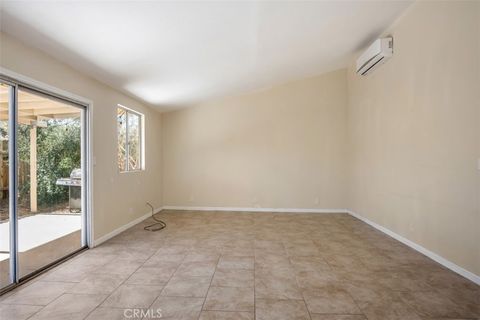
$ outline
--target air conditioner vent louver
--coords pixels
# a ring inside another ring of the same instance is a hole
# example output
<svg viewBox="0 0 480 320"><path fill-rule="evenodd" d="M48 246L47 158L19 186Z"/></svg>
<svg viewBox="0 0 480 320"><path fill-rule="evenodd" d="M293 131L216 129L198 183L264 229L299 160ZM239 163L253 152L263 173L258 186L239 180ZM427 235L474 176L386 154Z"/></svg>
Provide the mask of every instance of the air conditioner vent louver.
<svg viewBox="0 0 480 320"><path fill-rule="evenodd" d="M391 37L384 38L378 39L358 58L356 66L357 66L357 74L366 75L370 73L374 70L379 66L387 61L393 54L393 38Z"/></svg>

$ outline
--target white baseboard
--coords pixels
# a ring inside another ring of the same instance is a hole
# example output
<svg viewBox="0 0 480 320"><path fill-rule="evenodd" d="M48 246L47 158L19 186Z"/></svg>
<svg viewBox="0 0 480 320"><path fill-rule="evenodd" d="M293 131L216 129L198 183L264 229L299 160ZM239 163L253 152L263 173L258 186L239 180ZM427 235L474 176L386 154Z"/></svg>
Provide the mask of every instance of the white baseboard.
<svg viewBox="0 0 480 320"><path fill-rule="evenodd" d="M301 208L274 208L252 207L208 207L198 206L200 207L192 206L164 206L162 210L178 210L201 211L214 211L237 212L273 212L296 213L348 213L348 209L323 209L309 208L305 209Z"/></svg>
<svg viewBox="0 0 480 320"><path fill-rule="evenodd" d="M94 239L92 248L93 247L95 247L103 243L121 233L126 230L143 221L150 217L153 213L149 212L145 214L122 226L99 238L98 239ZM159 213L162 209L161 207L154 210L154 213Z"/></svg>
<svg viewBox="0 0 480 320"><path fill-rule="evenodd" d="M423 254L424 255L437 262L449 269L479 285L480 285L480 276L473 273L467 270L444 258L437 254L414 242L374 222L350 210L346 211L352 216L368 224L378 230L390 236L400 242Z"/></svg>

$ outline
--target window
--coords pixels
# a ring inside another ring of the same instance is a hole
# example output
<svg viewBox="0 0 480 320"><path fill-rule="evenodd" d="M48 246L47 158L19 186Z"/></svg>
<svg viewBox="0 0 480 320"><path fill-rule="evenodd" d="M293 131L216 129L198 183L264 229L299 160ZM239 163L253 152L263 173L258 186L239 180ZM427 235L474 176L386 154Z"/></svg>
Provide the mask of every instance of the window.
<svg viewBox="0 0 480 320"><path fill-rule="evenodd" d="M118 165L120 172L125 172L142 170L144 169L143 158L143 135L144 137L143 128L143 115L139 113L119 105L117 109L117 123L118 145Z"/></svg>

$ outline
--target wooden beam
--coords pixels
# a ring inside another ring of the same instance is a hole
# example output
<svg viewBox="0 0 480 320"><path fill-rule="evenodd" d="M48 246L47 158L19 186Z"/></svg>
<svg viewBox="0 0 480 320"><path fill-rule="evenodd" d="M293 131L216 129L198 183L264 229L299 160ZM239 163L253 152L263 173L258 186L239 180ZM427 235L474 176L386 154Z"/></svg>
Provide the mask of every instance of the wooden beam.
<svg viewBox="0 0 480 320"><path fill-rule="evenodd" d="M80 115L80 111L79 109L71 108L51 108L49 109L36 109L31 111L33 115L55 114L68 114L77 113L79 117Z"/></svg>
<svg viewBox="0 0 480 320"><path fill-rule="evenodd" d="M43 115L41 116L45 118L58 119L71 119L80 118L80 114L76 113L72 113L68 114L53 114Z"/></svg>
<svg viewBox="0 0 480 320"><path fill-rule="evenodd" d="M19 109L39 109L60 108L74 108L67 105L52 101L45 100L33 101L24 101L20 100L19 103ZM5 109L8 104L9 103L5 101L1 101L0 104L1 107Z"/></svg>
<svg viewBox="0 0 480 320"><path fill-rule="evenodd" d="M19 124L30 125L34 120L27 118L23 118L19 117L18 120Z"/></svg>
<svg viewBox="0 0 480 320"><path fill-rule="evenodd" d="M37 129L36 125L32 125L30 129L30 212L37 212Z"/></svg>
<svg viewBox="0 0 480 320"><path fill-rule="evenodd" d="M19 110L18 113L19 117L29 118L34 120L38 117L42 117L47 120L48 118L55 119L57 115L62 118L79 118L82 114L76 110L60 110L62 112L56 112L59 110L54 109L46 109L45 112L39 112L33 111L33 112L26 110ZM0 120L8 120L8 113L4 111L0 110Z"/></svg>
<svg viewBox="0 0 480 320"><path fill-rule="evenodd" d="M80 110L75 108L71 108L61 107L59 108L53 108L31 109L26 109L28 108L20 109L18 110L19 114L24 115L33 115L54 114L69 114L76 113L80 116ZM8 110L0 108L0 114L8 114Z"/></svg>
<svg viewBox="0 0 480 320"><path fill-rule="evenodd" d="M19 123L24 124L30 125L32 121L35 121L36 119L36 117L32 116L22 116L20 115L18 119ZM0 121L8 121L8 115L4 115L0 114Z"/></svg>

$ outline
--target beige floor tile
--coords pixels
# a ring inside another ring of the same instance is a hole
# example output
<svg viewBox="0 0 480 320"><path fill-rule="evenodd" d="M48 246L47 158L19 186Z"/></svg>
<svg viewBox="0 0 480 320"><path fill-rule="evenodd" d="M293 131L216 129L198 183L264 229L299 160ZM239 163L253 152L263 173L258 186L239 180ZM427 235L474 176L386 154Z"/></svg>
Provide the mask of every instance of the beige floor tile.
<svg viewBox="0 0 480 320"><path fill-rule="evenodd" d="M426 317L427 318L422 318L422 320L478 320L478 318L443 318L445 317L440 318L436 318Z"/></svg>
<svg viewBox="0 0 480 320"><path fill-rule="evenodd" d="M180 265L175 273L175 276L184 277L198 277L213 276L217 263L212 261L201 261L197 262L185 262Z"/></svg>
<svg viewBox="0 0 480 320"><path fill-rule="evenodd" d="M169 266L171 267L141 267L136 271L126 280L126 284L151 285L165 285L172 276L175 271L176 271L177 267Z"/></svg>
<svg viewBox="0 0 480 320"><path fill-rule="evenodd" d="M255 249L260 249L277 251L281 251L285 249L284 245L283 245L282 241L268 240L255 240L254 245Z"/></svg>
<svg viewBox="0 0 480 320"><path fill-rule="evenodd" d="M254 287L254 270L238 269L223 269L217 268L214 275L211 285L213 286L232 287Z"/></svg>
<svg viewBox="0 0 480 320"><path fill-rule="evenodd" d="M398 266L393 259L392 259L387 256L379 254L372 254L371 256L365 257L361 257L360 259L363 264L370 270L375 271L386 271L391 268L394 268Z"/></svg>
<svg viewBox="0 0 480 320"><path fill-rule="evenodd" d="M290 257L290 262L294 270L299 271L312 272L331 271L332 269L324 259L320 257Z"/></svg>
<svg viewBox="0 0 480 320"><path fill-rule="evenodd" d="M367 320L367 318L363 315L337 315L319 314L311 314L311 320Z"/></svg>
<svg viewBox="0 0 480 320"><path fill-rule="evenodd" d="M162 290L162 286L152 286L132 285L128 285L124 284L115 290L105 301L102 305L102 307L132 308L148 308L158 296Z"/></svg>
<svg viewBox="0 0 480 320"><path fill-rule="evenodd" d="M290 279L295 280L295 274L296 274L295 270L290 264L286 265L280 264L271 264L273 265L269 265L257 266L255 268L255 276L260 278L265 277L274 277L286 279Z"/></svg>
<svg viewBox="0 0 480 320"><path fill-rule="evenodd" d="M245 288L223 287L215 287L211 286L209 290L205 301L204 310L229 311L254 311L254 288Z"/></svg>
<svg viewBox="0 0 480 320"><path fill-rule="evenodd" d="M401 268L402 269L392 269L387 271L375 272L371 273L371 278L380 285L391 290L398 291L429 291L434 290L432 286L428 284L426 280L419 277L417 272L413 270Z"/></svg>
<svg viewBox="0 0 480 320"><path fill-rule="evenodd" d="M260 257L264 256L269 255L283 256L288 258L288 256L285 248L278 249L268 248L255 248L254 252L255 256L256 257Z"/></svg>
<svg viewBox="0 0 480 320"><path fill-rule="evenodd" d="M40 310L43 306L21 305L12 305L0 304L0 319L13 320L24 320L28 318Z"/></svg>
<svg viewBox="0 0 480 320"><path fill-rule="evenodd" d="M401 298L394 292L385 289L375 284L361 282L357 284L348 284L347 289L350 294L359 307L362 312L366 315L369 320L420 320L420 318L416 312L407 304L401 301Z"/></svg>
<svg viewBox="0 0 480 320"><path fill-rule="evenodd" d="M89 266L80 267L73 265L61 265L54 269L49 271L45 274L41 276L41 281L64 282L80 282L84 279L94 270L99 267L95 267Z"/></svg>
<svg viewBox="0 0 480 320"><path fill-rule="evenodd" d="M159 254L157 253L148 259L143 265L143 266L148 267L178 267L186 256L186 254Z"/></svg>
<svg viewBox="0 0 480 320"><path fill-rule="evenodd" d="M158 249L157 250L154 255L187 255L191 250L191 246L186 245L174 244L170 244L163 246ZM175 240L176 243L180 240Z"/></svg>
<svg viewBox="0 0 480 320"><path fill-rule="evenodd" d="M260 276L255 275L255 292L256 298L263 299L297 299L302 300L303 298L301 290L298 286L297 283L293 277L287 277L265 276Z"/></svg>
<svg viewBox="0 0 480 320"><path fill-rule="evenodd" d="M361 282L365 283L374 284L378 286L380 285L377 281L378 278L375 276L377 272L365 269L366 268L360 269L355 269L347 270L343 269L333 268L333 273L337 279L337 280L341 281L352 282ZM382 288L387 289L385 286L381 286Z"/></svg>
<svg viewBox="0 0 480 320"><path fill-rule="evenodd" d="M105 299L106 295L64 294L53 302L48 305L29 319L36 320L77 320L84 319L87 315Z"/></svg>
<svg viewBox="0 0 480 320"><path fill-rule="evenodd" d="M310 316L303 300L273 300L257 299L255 302L255 308L256 320L310 320Z"/></svg>
<svg viewBox="0 0 480 320"><path fill-rule="evenodd" d="M91 249L93 250L88 250L78 256L67 262L67 265L78 268L93 267L98 267L104 265L117 257L115 254L97 253L95 249Z"/></svg>
<svg viewBox="0 0 480 320"><path fill-rule="evenodd" d="M298 284L300 288L307 289L323 288L323 287L337 284L339 280L335 272L331 271L323 270L325 271L302 271L296 272L296 279Z"/></svg>
<svg viewBox="0 0 480 320"><path fill-rule="evenodd" d="M115 308L98 307L92 311L86 319L87 320L125 320L134 319L133 314L134 310L131 309ZM142 310L144 309L139 309Z"/></svg>
<svg viewBox="0 0 480 320"><path fill-rule="evenodd" d="M261 254L255 255L255 268L270 268L268 269L277 268L288 268L292 267L288 256L268 253L266 254Z"/></svg>
<svg viewBox="0 0 480 320"><path fill-rule="evenodd" d="M205 297L207 293L211 281L211 277L176 277L174 276L167 284L160 295L165 296L169 296L192 297Z"/></svg>
<svg viewBox="0 0 480 320"><path fill-rule="evenodd" d="M354 270L363 270L367 267L363 264L358 257L351 255L345 255L342 251L338 251L333 253L328 254L324 254L323 257L328 264L331 268L336 269L347 271Z"/></svg>
<svg viewBox="0 0 480 320"><path fill-rule="evenodd" d="M254 320L254 313L252 312L235 312L215 311L202 311L199 320Z"/></svg>
<svg viewBox="0 0 480 320"><path fill-rule="evenodd" d="M413 308L416 312L418 314L424 317L464 318L480 318L480 291L476 291L466 290L462 291L458 290L436 290L438 291L415 292L405 292L399 293L403 301Z"/></svg>
<svg viewBox="0 0 480 320"><path fill-rule="evenodd" d="M184 258L183 262L193 262L210 261L214 261L214 262L218 261L218 260L220 256L218 253L214 252L191 252Z"/></svg>
<svg viewBox="0 0 480 320"><path fill-rule="evenodd" d="M362 314L362 313L355 302L347 291L341 288L331 286L318 289L304 291L303 295L308 309L311 313L334 314Z"/></svg>
<svg viewBox="0 0 480 320"><path fill-rule="evenodd" d="M161 319L192 320L197 320L198 318L204 302L204 298L197 298L175 297L167 297L161 296L153 303L150 309L154 310L160 310L162 315Z"/></svg>
<svg viewBox="0 0 480 320"><path fill-rule="evenodd" d="M122 260L128 260L144 262L154 254L156 250L153 248L143 248L134 243L127 242L127 243L121 245L121 249L115 253L117 255L117 259ZM141 241L136 240L141 243Z"/></svg>
<svg viewBox="0 0 480 320"><path fill-rule="evenodd" d="M218 263L218 268L227 269L250 269L248 270L254 269L254 257L252 256L247 256L243 257L227 255L223 255L220 259Z"/></svg>
<svg viewBox="0 0 480 320"><path fill-rule="evenodd" d="M252 257L255 255L255 251L253 247L249 248L239 247L223 247L222 251L220 252L224 255L225 255L233 257Z"/></svg>
<svg viewBox="0 0 480 320"><path fill-rule="evenodd" d="M244 238L242 239L236 239L229 241L230 242L224 244L224 247L233 248L238 248L253 249L254 247L254 240L251 234L244 234ZM252 225L253 224L253 220L251 220Z"/></svg>
<svg viewBox="0 0 480 320"><path fill-rule="evenodd" d="M115 259L102 266L95 269L94 273L105 274L114 274L126 276L129 276L135 272L144 262L143 260L133 259Z"/></svg>
<svg viewBox="0 0 480 320"><path fill-rule="evenodd" d="M126 276L119 275L113 274L90 274L87 278L76 284L70 289L67 291L68 293L87 294L110 294L120 285L126 280Z"/></svg>
<svg viewBox="0 0 480 320"><path fill-rule="evenodd" d="M286 249L290 249L300 247L311 247L316 246L313 240L308 239L304 239L302 238L302 234L296 234L291 237L287 237L282 241Z"/></svg>
<svg viewBox="0 0 480 320"><path fill-rule="evenodd" d="M305 257L316 256L320 256L321 253L318 247L317 247L313 245L302 246L298 245L296 246L289 247L285 250L287 251L287 255L293 257Z"/></svg>
<svg viewBox="0 0 480 320"><path fill-rule="evenodd" d="M426 274L426 281L432 288L436 289L440 289L469 290L480 290L480 287L472 282L454 273L449 270L443 268L428 272L424 271Z"/></svg>
<svg viewBox="0 0 480 320"><path fill-rule="evenodd" d="M421 318L414 311L414 310L397 300L392 300L384 299L378 301L374 303L369 304L362 309L362 311L366 316L370 320L420 320Z"/></svg>
<svg viewBox="0 0 480 320"><path fill-rule="evenodd" d="M50 282L38 281L26 287L21 287L14 293L9 296L9 297L2 301L2 303L7 304L16 304L39 305L43 306L48 304L60 296L74 286L74 283L58 282Z"/></svg>

